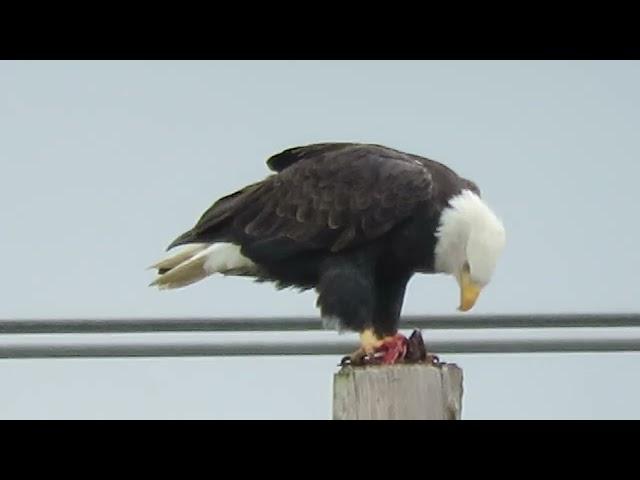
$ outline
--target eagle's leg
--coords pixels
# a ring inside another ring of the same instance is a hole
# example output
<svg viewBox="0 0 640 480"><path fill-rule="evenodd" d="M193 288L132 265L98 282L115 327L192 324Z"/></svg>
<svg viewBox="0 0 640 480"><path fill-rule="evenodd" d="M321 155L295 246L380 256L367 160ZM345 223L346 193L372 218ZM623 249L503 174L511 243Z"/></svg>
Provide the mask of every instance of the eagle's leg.
<svg viewBox="0 0 640 480"><path fill-rule="evenodd" d="M382 341L376 337L372 330L367 329L360 333L360 346L357 350L346 356L341 360L341 365L349 364L354 365L362 365L368 363L375 354L375 349L381 345Z"/></svg>

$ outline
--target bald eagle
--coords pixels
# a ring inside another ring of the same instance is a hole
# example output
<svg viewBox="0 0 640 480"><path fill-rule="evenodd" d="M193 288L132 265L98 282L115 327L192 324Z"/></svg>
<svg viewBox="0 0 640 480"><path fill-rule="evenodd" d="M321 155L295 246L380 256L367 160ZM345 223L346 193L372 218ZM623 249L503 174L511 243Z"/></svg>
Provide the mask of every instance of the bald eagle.
<svg viewBox="0 0 640 480"><path fill-rule="evenodd" d="M473 307L481 291L490 281L505 243L505 230L502 223L482 199L478 186L438 161L379 145L356 143L321 143L287 149L267 159L272 175L221 198L208 208L194 226L171 242L167 250L180 246L183 250L155 264L158 275L151 285L163 289L184 287L214 274L246 276L262 282L270 282L277 288L315 289L322 321L339 329L360 333L360 348L346 357L355 364L373 360L387 364L402 362L407 350L407 338L397 332L407 284L414 274L447 274L454 277L460 289L460 311L468 311Z"/></svg>

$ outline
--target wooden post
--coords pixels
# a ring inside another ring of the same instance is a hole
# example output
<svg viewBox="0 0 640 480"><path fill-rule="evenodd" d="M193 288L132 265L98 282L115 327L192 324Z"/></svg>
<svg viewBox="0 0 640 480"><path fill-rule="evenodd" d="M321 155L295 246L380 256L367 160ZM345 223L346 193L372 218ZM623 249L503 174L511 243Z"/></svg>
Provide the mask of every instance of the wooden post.
<svg viewBox="0 0 640 480"><path fill-rule="evenodd" d="M463 372L456 364L444 364L434 365L426 363L400 364L383 366L343 367L334 375L333 420L457 420L461 418L461 411L463 387Z"/></svg>

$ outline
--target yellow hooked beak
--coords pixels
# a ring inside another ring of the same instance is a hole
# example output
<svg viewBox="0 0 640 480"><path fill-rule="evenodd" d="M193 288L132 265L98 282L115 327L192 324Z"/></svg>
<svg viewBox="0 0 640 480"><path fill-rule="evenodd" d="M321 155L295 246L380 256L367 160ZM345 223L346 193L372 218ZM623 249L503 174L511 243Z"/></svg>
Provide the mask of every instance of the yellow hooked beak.
<svg viewBox="0 0 640 480"><path fill-rule="evenodd" d="M473 282L470 278L469 270L465 268L462 272L459 278L460 292L460 305L457 309L464 312L469 310L474 306L481 291L481 287Z"/></svg>

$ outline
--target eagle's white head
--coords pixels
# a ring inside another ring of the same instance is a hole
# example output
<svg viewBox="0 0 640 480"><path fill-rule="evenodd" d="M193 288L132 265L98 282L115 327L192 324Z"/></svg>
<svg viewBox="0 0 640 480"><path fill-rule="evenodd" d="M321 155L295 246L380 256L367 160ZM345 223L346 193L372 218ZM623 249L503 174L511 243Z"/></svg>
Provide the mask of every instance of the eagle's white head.
<svg viewBox="0 0 640 480"><path fill-rule="evenodd" d="M446 273L455 277L460 287L461 295L459 310L468 311L473 307L481 291L491 280L499 258L505 246L506 236L503 224L480 197L468 189L451 199L448 207L443 210L436 235L437 239L435 251L435 270L439 273Z"/></svg>

